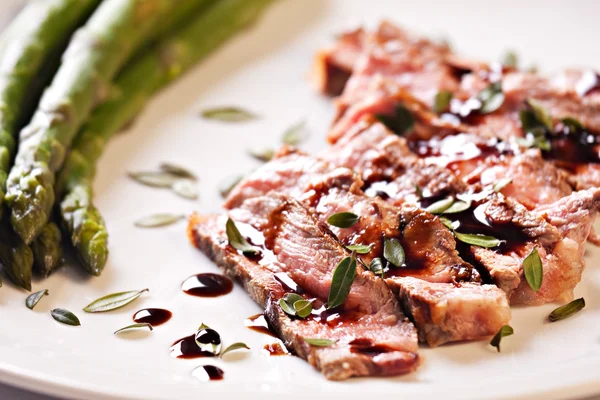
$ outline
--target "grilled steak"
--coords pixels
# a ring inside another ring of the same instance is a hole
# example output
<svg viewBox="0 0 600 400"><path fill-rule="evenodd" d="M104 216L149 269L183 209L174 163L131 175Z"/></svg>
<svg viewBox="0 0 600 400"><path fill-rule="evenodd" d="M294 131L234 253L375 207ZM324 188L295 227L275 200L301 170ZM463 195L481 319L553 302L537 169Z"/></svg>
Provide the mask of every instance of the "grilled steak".
<svg viewBox="0 0 600 400"><path fill-rule="evenodd" d="M385 281L407 306L405 310L416 324L421 339L434 346L450 341L458 341L485 337L493 334L511 318L505 294L493 285L484 285L485 289L478 291L473 288L481 282L480 272L459 256L453 235L435 216L409 203L390 204L380 199L367 197L360 189L362 182L352 171L344 168L336 169L326 162L298 153L291 153L278 158L254 172L234 189L226 203L226 207L237 207L247 199L244 195L257 196L274 191L295 197L311 208L318 220L325 223L332 214L348 211L360 216L359 222L350 228L328 227L345 246L362 244L372 246L368 254L359 256L367 266L373 258L382 257L384 238L400 238L407 257L406 265L399 268L388 268ZM429 296L424 293L411 301L414 292L403 293L404 282L406 277L415 277L410 282L422 280L434 283L438 290L436 294ZM448 302L443 293L451 293L454 319L447 317L445 321L425 318L435 310L442 310ZM459 329L454 323L458 321L476 321L482 313L489 315L489 323L466 325ZM467 305L460 307L461 295L464 291ZM281 187L274 187L270 182L286 182ZM305 166L310 166L310 173L305 173ZM464 282L475 282L468 285L463 289Z"/></svg>
<svg viewBox="0 0 600 400"><path fill-rule="evenodd" d="M347 254L343 247L311 217L306 208L296 201L282 195L272 195L250 199L237 208L229 211L228 215L252 244L260 248L260 256L254 258L242 255L229 244L225 230L226 216L191 217L188 231L190 240L229 274L240 281L254 300L265 308L265 316L289 349L319 369L328 379L339 380L355 376L383 376L403 374L413 370L418 366L417 337L414 327L402 313L396 300L383 281L358 265L357 274L346 301L339 309L325 310L324 304L327 300L334 269ZM305 319L293 318L284 313L277 302L287 293L293 291L315 301L313 313ZM337 341L332 347L311 347L303 338L321 338Z"/></svg>

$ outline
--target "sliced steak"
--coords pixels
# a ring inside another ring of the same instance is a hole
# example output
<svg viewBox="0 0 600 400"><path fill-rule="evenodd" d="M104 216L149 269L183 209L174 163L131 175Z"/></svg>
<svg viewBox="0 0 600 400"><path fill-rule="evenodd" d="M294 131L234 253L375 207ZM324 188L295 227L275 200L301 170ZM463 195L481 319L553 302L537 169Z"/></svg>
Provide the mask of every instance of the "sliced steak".
<svg viewBox="0 0 600 400"><path fill-rule="evenodd" d="M445 228L438 218L409 203L390 204L380 199L367 197L360 189L362 182L351 170L344 168L336 169L326 162L298 153L291 153L272 161L254 172L240 184L226 204L234 206L244 199L238 194L243 193L261 196L255 189L260 188L268 192L273 190L296 197L312 209L318 220L324 224L332 214L345 211L352 212L360 216L360 222L349 228L328 227L344 246L363 244L372 246L371 252L359 256L367 266L374 257L382 257L384 237L400 239L407 255L407 264L401 268L389 268L386 273L386 282L397 294L405 277L414 277L441 285L448 291L455 286L453 300L457 320L469 320L477 317L468 315L476 308L471 306L459 307L462 286L457 282L481 282L478 270L460 258L456 249L456 242L451 232ZM481 309L490 315L490 324L471 329L467 327L455 332L452 324L441 325L434 331L431 325L435 322L414 318L421 339L433 346L450 341L468 340L492 335L509 320L508 301L498 302L497 298L506 295L496 287L492 286L481 293ZM417 315L427 315L431 309L443 307L444 298L441 294L430 298L430 302L415 299L414 305L407 310L411 319ZM331 171L327 173L310 173L310 179L301 175L302 164L315 166L319 163L324 165L310 170ZM263 184L266 176L278 183L286 176L286 185L277 189ZM468 289L468 303L476 302L476 293ZM493 299L483 298L490 295ZM404 294L407 299L411 294Z"/></svg>
<svg viewBox="0 0 600 400"><path fill-rule="evenodd" d="M265 308L265 316L288 348L320 370L327 379L340 380L355 376L387 376L403 374L414 370L418 364L416 331L400 310L398 303L383 281L358 266L357 274L347 299L339 309L328 311L322 306L327 300L333 271L347 253L310 215L303 205L284 196L274 195L250 199L240 207L229 211L228 216L234 221L244 236L262 251L259 258L246 257L230 246L225 231L226 216L192 216L188 230L190 240L229 275L240 281L253 299ZM293 318L284 313L278 304L279 299L292 289L306 298L315 299L315 309L307 319ZM310 346L303 338L321 338L337 341L332 347ZM286 287L290 279L294 281L298 288Z"/></svg>

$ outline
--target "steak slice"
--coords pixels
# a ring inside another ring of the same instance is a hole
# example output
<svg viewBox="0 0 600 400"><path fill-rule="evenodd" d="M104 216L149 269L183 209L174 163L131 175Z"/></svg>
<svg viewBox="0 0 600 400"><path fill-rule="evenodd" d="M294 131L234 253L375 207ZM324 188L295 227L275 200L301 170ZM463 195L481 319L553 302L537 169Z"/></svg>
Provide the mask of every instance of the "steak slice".
<svg viewBox="0 0 600 400"><path fill-rule="evenodd" d="M296 201L282 195L273 194L248 200L241 207L229 211L228 215L247 239L261 250L258 258L244 256L230 246L225 231L226 216L192 216L187 232L192 243L218 264L229 275L241 282L251 297L265 309L265 316L289 349L319 369L327 379L340 380L355 376L390 376L412 372L418 365L416 330L400 310L398 302L384 283L359 265L355 279L345 303L337 309L325 310L324 304L327 300L333 272L341 260L347 256L346 251L311 217L306 208ZM312 314L305 319L290 317L278 305L279 300L289 291L295 291L308 299L315 299ZM310 346L303 338L320 338L337 341L330 347ZM290 288L290 278L294 283Z"/></svg>
<svg viewBox="0 0 600 400"><path fill-rule="evenodd" d="M345 168L332 168L327 162L299 153L291 153L274 160L255 171L232 192L226 205L235 207L242 199L241 194L262 195L256 191L261 188L267 192L273 190L296 197L312 209L318 220L324 224L331 215L337 212L350 211L360 216L359 222L350 228L328 227L345 246L361 244L372 246L370 253L359 256L366 265L374 258L382 257L384 238L401 238L408 260L405 268L390 268L386 273L386 282L397 294L400 290L405 277L414 277L434 283L448 292L453 292L453 312L457 314L455 320L474 320L475 316L468 315L477 307L469 306L459 307L461 293L465 291L470 305L476 302L477 293L469 286L465 290L459 282L480 282L479 273L473 266L461 259L456 250L456 243L450 231L445 228L438 218L408 203L402 203L398 206L392 205L380 199L367 197L360 189L362 182L353 172ZM429 315L431 310L444 308L444 295L430 296L428 301L415 299L411 308L406 311L416 324L421 339L433 346L447 342L482 338L496 333L501 326L509 321L510 317L506 295L493 285L486 285L487 289L479 292L480 302L479 311L487 313L490 317L490 324L465 327L458 331L452 323L440 324L435 330L431 326L440 320L432 321L417 316ZM312 173L307 178L300 173L302 165L312 165L311 170L332 171L327 173ZM266 177L275 182L286 181L285 186L278 188L264 184ZM497 301L498 297L505 297L505 302ZM412 294L406 293L404 297L409 298ZM323 167L315 167L319 162Z"/></svg>

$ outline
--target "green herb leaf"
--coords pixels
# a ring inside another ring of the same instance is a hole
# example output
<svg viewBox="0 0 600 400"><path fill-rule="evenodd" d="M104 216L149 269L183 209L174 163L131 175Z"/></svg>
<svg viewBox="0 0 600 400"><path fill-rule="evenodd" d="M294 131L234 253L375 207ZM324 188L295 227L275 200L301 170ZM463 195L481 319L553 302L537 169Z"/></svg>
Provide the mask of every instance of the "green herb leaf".
<svg viewBox="0 0 600 400"><path fill-rule="evenodd" d="M57 321L61 323L73 326L81 326L79 319L71 312L65 309L58 308L51 310L51 316Z"/></svg>
<svg viewBox="0 0 600 400"><path fill-rule="evenodd" d="M469 234L454 232L457 239L464 243L481 247L487 248L491 248L496 247L501 244L502 241L493 237L485 235L479 234Z"/></svg>
<svg viewBox="0 0 600 400"><path fill-rule="evenodd" d="M573 315L578 312L585 307L585 301L583 297L578 299L574 300L569 303L558 308L551 312L548 318L549 322L554 322L565 319Z"/></svg>
<svg viewBox="0 0 600 400"><path fill-rule="evenodd" d="M25 302L27 309L28 307L30 310L34 310L33 309L42 298L44 295L48 295L49 291L46 289L33 293L27 297Z"/></svg>
<svg viewBox="0 0 600 400"><path fill-rule="evenodd" d="M452 205L445 210L444 209L443 214L447 214L458 213L468 210L471 206L471 204L472 203L459 200L453 202Z"/></svg>
<svg viewBox="0 0 600 400"><path fill-rule="evenodd" d="M561 120L562 124L568 129L569 133L574 133L578 131L583 129L583 125L577 120L571 117L568 117Z"/></svg>
<svg viewBox="0 0 600 400"><path fill-rule="evenodd" d="M206 119L215 120L223 122L245 122L253 120L259 118L255 114L238 107L218 107L212 108L202 111L201 115Z"/></svg>
<svg viewBox="0 0 600 400"><path fill-rule="evenodd" d="M447 218L442 216L439 217L440 220L449 230L454 231L454 229L456 229L454 225L454 222Z"/></svg>
<svg viewBox="0 0 600 400"><path fill-rule="evenodd" d="M296 309L294 308L294 304L299 301L305 300L303 297L295 293L287 293L283 298L279 300L279 304L283 311L287 314L292 316L296 316Z"/></svg>
<svg viewBox="0 0 600 400"><path fill-rule="evenodd" d="M197 187L195 181L190 179L180 179L173 183L172 189L176 194L183 198L191 200L196 200L198 197Z"/></svg>
<svg viewBox="0 0 600 400"><path fill-rule="evenodd" d="M137 290L115 293L104 296L97 299L92 302L83 309L86 312L90 313L105 312L120 308L132 302L144 293L149 291L149 289L144 289L142 290Z"/></svg>
<svg viewBox="0 0 600 400"><path fill-rule="evenodd" d="M233 189L243 178L243 176L231 176L233 177L228 177L221 182L218 189L220 194L223 198L227 197L229 194Z"/></svg>
<svg viewBox="0 0 600 400"><path fill-rule="evenodd" d="M505 96L502 90L501 82L494 82L480 92L477 97L481 102L482 104L479 110L480 114L487 114L491 113L495 111L501 107L504 101Z"/></svg>
<svg viewBox="0 0 600 400"><path fill-rule="evenodd" d="M409 131L413 128L414 124L414 119L411 113L407 108L400 104L398 104L395 109L395 116L390 116L383 114L377 114L375 117L389 129L396 134L400 136Z"/></svg>
<svg viewBox="0 0 600 400"><path fill-rule="evenodd" d="M139 183L144 185L156 188L171 188L176 181L180 179L179 177L167 172L148 172L144 171L142 172L136 172L128 173L129 177Z"/></svg>
<svg viewBox="0 0 600 400"><path fill-rule="evenodd" d="M294 146L298 145L307 139L308 135L306 131L306 121L300 121L286 130L283 134L281 139L282 143L287 145Z"/></svg>
<svg viewBox="0 0 600 400"><path fill-rule="evenodd" d="M312 305L312 301L303 299L294 302L293 307L296 313L296 315L302 318L306 318L307 316L311 314L313 308Z"/></svg>
<svg viewBox="0 0 600 400"><path fill-rule="evenodd" d="M229 244L237 250L241 251L245 255L255 255L259 253L258 249L250 244L248 242L241 234L235 225L235 223L229 218L226 224L226 233L228 238Z"/></svg>
<svg viewBox="0 0 600 400"><path fill-rule="evenodd" d="M517 68L518 64L518 58L517 54L513 51L509 51L505 52L501 60L502 65L512 68Z"/></svg>
<svg viewBox="0 0 600 400"><path fill-rule="evenodd" d="M273 159L275 152L272 148L261 148L259 149L253 148L248 151L251 156L256 159L260 161L267 162Z"/></svg>
<svg viewBox="0 0 600 400"><path fill-rule="evenodd" d="M341 212L333 214L328 218L327 222L331 225L341 228L348 228L354 225L359 221L360 217L354 213L348 212Z"/></svg>
<svg viewBox="0 0 600 400"><path fill-rule="evenodd" d="M534 99L527 99L526 102L531 109L537 121L547 129L551 131L553 128L553 123L552 118L550 114L544 106L538 101Z"/></svg>
<svg viewBox="0 0 600 400"><path fill-rule="evenodd" d="M369 265L369 270L376 275L380 275L383 279L384 275L384 271L383 264L381 258L374 258Z"/></svg>
<svg viewBox="0 0 600 400"><path fill-rule="evenodd" d="M525 278L531 289L537 292L540 288L542 284L543 278L543 268L541 259L538 251L535 247L524 260L522 265L523 267Z"/></svg>
<svg viewBox="0 0 600 400"><path fill-rule="evenodd" d="M514 331L512 327L508 325L503 325L498 332L493 338L490 343L491 346L496 347L498 352L500 352L500 343L503 337L506 337L514 334Z"/></svg>
<svg viewBox="0 0 600 400"><path fill-rule="evenodd" d="M307 343L312 346L319 347L329 347L333 345L338 342L335 340L326 339L318 338L303 338L303 340Z"/></svg>
<svg viewBox="0 0 600 400"><path fill-rule="evenodd" d="M438 114L442 113L448 110L450 102L453 96L452 92L448 91L441 91L436 94L434 100L433 107L433 111Z"/></svg>
<svg viewBox="0 0 600 400"><path fill-rule="evenodd" d="M167 162L162 162L160 166L161 171L179 178L191 179L192 180L197 181L197 176L186 168Z"/></svg>
<svg viewBox="0 0 600 400"><path fill-rule="evenodd" d="M350 292L352 284L355 278L357 265L355 257L346 257L338 264L333 273L330 291L328 296L327 309L331 309L342 305Z"/></svg>
<svg viewBox="0 0 600 400"><path fill-rule="evenodd" d="M151 228L168 226L173 224L185 218L182 214L176 214L160 213L141 218L134 222L136 227L145 228Z"/></svg>
<svg viewBox="0 0 600 400"><path fill-rule="evenodd" d="M237 342L232 344L225 349L221 351L220 356L221 358L226 354L232 351L243 349L250 350L249 346L242 342Z"/></svg>
<svg viewBox="0 0 600 400"><path fill-rule="evenodd" d="M435 202L433 203L424 210L433 214L441 214L445 212L454 202L454 198L450 197Z"/></svg>
<svg viewBox="0 0 600 400"><path fill-rule="evenodd" d="M397 267L402 267L405 261L405 253L403 248L399 240L395 238L389 238L385 237L384 240L384 246L383 255L386 260L393 265Z"/></svg>
<svg viewBox="0 0 600 400"><path fill-rule="evenodd" d="M417 184L415 184L415 190L419 199L423 199L423 192L421 187Z"/></svg>
<svg viewBox="0 0 600 400"><path fill-rule="evenodd" d="M498 181L493 185L492 190L497 193L498 193L507 186L513 182L512 178L503 178Z"/></svg>
<svg viewBox="0 0 600 400"><path fill-rule="evenodd" d="M372 245L363 245L357 244L359 245L352 245L346 246L346 249L352 252L356 252L358 254L367 254L371 251L372 247Z"/></svg>
<svg viewBox="0 0 600 400"><path fill-rule="evenodd" d="M279 304L283 311L287 314L291 316L295 316L296 314L295 309L294 311L293 304L291 307L284 299L280 299L279 302Z"/></svg>
<svg viewBox="0 0 600 400"><path fill-rule="evenodd" d="M139 329L146 328L150 331L154 330L153 329L152 325L148 323L135 323L119 329L114 332L115 335L120 333Z"/></svg>

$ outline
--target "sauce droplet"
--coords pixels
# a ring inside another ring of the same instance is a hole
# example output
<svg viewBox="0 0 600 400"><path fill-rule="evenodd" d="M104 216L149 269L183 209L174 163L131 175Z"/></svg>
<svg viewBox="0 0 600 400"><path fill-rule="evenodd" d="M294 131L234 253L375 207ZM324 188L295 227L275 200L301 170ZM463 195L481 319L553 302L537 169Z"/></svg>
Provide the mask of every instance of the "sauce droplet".
<svg viewBox="0 0 600 400"><path fill-rule="evenodd" d="M203 273L191 276L184 281L182 285L182 289L186 294L201 297L218 297L230 293L233 288L233 283L231 279L223 275L211 273Z"/></svg>
<svg viewBox="0 0 600 400"><path fill-rule="evenodd" d="M210 365L204 365L196 368L192 371L192 375L199 380L204 382L214 380L222 380L224 376L224 371L216 366Z"/></svg>
<svg viewBox="0 0 600 400"><path fill-rule="evenodd" d="M170 348L171 352L171 356L175 358L186 359L190 359L208 357L215 357L214 353L207 351L203 351L197 344L195 338L197 334L193 334L182 338L174 342Z"/></svg>
<svg viewBox="0 0 600 400"><path fill-rule="evenodd" d="M148 323L153 326L161 325L167 322L172 317L172 313L168 310L159 308L148 308L137 311L133 316L133 321L137 323Z"/></svg>
<svg viewBox="0 0 600 400"><path fill-rule="evenodd" d="M263 314L257 314L248 318L244 322L244 326L250 329L260 333L266 334L273 337L278 337L275 333L270 327L268 323Z"/></svg>
<svg viewBox="0 0 600 400"><path fill-rule="evenodd" d="M271 344L266 344L263 348L262 352L267 355L272 356L278 356L289 355L289 353L287 349L279 343L273 343Z"/></svg>

